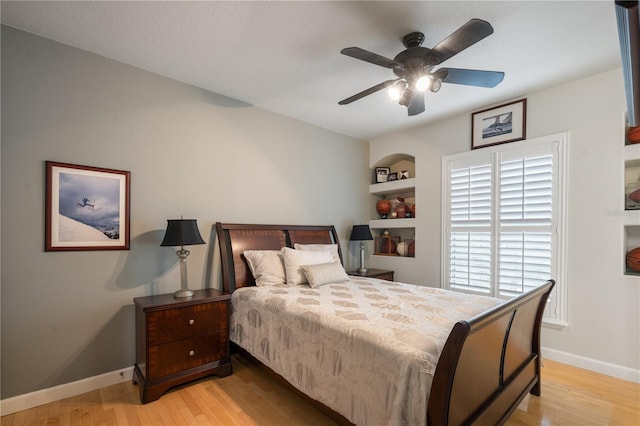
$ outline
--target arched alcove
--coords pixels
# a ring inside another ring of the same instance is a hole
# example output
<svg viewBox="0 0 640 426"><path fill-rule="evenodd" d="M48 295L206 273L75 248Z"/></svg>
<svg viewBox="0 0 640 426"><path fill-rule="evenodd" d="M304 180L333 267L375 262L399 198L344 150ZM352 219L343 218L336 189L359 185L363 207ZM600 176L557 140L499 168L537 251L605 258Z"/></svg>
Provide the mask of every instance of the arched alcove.
<svg viewBox="0 0 640 426"><path fill-rule="evenodd" d="M369 188L372 195L372 205L370 227L374 236L374 248L373 255L391 258L415 258L415 230L416 224L415 213L416 209L415 188L416 177L415 157L407 154L397 153L385 156L374 163L372 167L372 183ZM389 212L383 207L388 207Z"/></svg>

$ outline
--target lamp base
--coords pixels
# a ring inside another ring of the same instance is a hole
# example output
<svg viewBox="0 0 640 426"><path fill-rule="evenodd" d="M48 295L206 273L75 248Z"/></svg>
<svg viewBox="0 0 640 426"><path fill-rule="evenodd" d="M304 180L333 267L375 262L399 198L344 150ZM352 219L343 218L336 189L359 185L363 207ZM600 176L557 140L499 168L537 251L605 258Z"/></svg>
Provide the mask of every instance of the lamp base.
<svg viewBox="0 0 640 426"><path fill-rule="evenodd" d="M174 298L188 298L193 296L195 291L187 289L182 289L175 292L174 293Z"/></svg>
<svg viewBox="0 0 640 426"><path fill-rule="evenodd" d="M357 271L362 275L365 275L367 271L367 268L365 268L364 259L364 252L365 246L364 241L360 241L360 267Z"/></svg>

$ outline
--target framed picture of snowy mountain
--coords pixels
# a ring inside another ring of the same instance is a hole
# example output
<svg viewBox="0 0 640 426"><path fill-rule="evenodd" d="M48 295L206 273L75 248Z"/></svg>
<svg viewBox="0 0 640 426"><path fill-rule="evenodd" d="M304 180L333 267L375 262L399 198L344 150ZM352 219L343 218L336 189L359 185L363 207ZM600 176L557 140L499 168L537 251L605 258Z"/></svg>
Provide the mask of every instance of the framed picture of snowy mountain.
<svg viewBox="0 0 640 426"><path fill-rule="evenodd" d="M128 250L130 245L130 172L110 169L46 161L45 228L45 251L112 250Z"/></svg>
<svg viewBox="0 0 640 426"><path fill-rule="evenodd" d="M472 144L471 148L474 149L526 139L526 99L521 99L516 101L476 112L472 114Z"/></svg>

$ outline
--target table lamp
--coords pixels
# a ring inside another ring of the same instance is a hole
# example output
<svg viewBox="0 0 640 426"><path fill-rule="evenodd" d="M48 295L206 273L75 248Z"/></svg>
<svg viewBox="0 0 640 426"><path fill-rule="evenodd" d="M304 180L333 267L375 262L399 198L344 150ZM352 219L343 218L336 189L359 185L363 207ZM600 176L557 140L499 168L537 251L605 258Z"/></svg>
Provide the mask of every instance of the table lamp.
<svg viewBox="0 0 640 426"><path fill-rule="evenodd" d="M358 273L363 274L367 272L367 270L364 266L364 253L365 245L364 241L369 240L373 240L373 238L368 225L354 225L350 237L350 241L360 241L360 267L357 271Z"/></svg>
<svg viewBox="0 0 640 426"><path fill-rule="evenodd" d="M195 219L175 219L173 220L167 220L167 228L161 246L178 246L182 247L176 253L180 260L181 289L174 293L174 298L186 298L194 296L193 290L188 290L187 277L186 259L190 252L183 247L187 245L205 244L199 232Z"/></svg>

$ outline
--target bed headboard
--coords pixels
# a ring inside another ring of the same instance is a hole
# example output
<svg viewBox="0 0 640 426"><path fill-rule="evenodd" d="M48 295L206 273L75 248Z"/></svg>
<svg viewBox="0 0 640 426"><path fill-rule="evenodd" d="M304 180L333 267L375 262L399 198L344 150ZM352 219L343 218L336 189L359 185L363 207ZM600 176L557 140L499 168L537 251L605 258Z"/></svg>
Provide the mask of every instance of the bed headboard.
<svg viewBox="0 0 640 426"><path fill-rule="evenodd" d="M255 285L255 282L242 253L246 250L278 250L285 246L293 248L295 243L306 244L337 244L339 256L343 260L338 237L334 226L330 225L311 226L303 225L270 225L248 224L229 224L217 222L216 227L217 237L220 249L223 286L225 292L231 293L238 288Z"/></svg>

